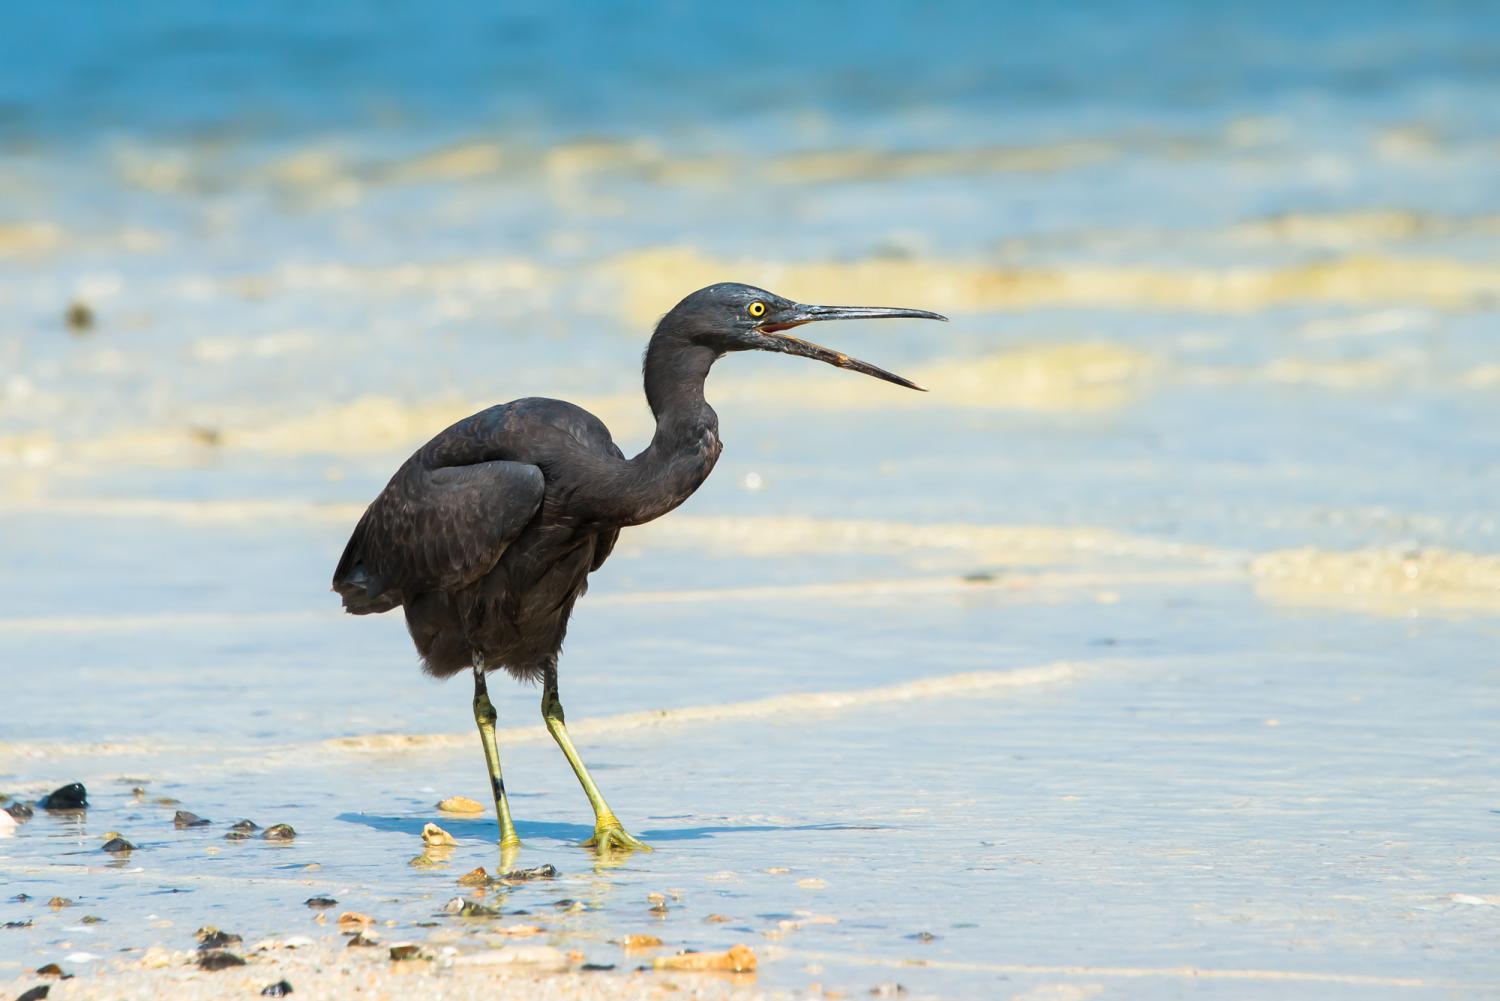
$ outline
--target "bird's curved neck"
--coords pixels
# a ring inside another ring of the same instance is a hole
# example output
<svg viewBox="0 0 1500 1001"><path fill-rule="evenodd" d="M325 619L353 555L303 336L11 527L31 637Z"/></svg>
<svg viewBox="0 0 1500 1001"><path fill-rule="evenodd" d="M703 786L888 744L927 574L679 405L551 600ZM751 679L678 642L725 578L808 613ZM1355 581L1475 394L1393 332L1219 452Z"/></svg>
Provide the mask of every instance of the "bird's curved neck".
<svg viewBox="0 0 1500 1001"><path fill-rule="evenodd" d="M627 524L640 524L661 516L685 501L710 474L720 452L717 415L704 399L704 386L709 370L718 356L712 349L658 333L648 346L644 366L644 389L656 423L655 432L648 447L626 463L619 490L634 502Z"/></svg>

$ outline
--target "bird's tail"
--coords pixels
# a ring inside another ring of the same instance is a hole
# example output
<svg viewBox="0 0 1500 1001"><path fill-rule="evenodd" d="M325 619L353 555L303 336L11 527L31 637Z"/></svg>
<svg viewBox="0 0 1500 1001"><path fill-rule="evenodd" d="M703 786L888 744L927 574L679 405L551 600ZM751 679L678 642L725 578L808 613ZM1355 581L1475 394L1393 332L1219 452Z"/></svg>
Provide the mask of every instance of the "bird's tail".
<svg viewBox="0 0 1500 1001"><path fill-rule="evenodd" d="M383 613L402 605L400 592L386 590L378 576L370 572L364 561L364 545L367 520L363 516L351 536L333 576L332 589L340 594L344 608L348 613L358 615Z"/></svg>

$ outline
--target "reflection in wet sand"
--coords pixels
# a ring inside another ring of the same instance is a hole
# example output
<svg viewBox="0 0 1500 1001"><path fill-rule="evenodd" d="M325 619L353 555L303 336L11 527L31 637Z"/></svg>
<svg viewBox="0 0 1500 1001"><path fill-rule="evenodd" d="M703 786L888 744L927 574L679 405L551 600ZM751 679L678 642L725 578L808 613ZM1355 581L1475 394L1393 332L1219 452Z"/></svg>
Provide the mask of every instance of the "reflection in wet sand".
<svg viewBox="0 0 1500 1001"><path fill-rule="evenodd" d="M1255 559L1251 566L1257 592L1266 599L1281 604L1332 608L1376 614L1404 616L1429 615L1491 615L1500 613L1500 556L1432 549L1384 549L1341 552L1311 548L1270 552Z"/></svg>

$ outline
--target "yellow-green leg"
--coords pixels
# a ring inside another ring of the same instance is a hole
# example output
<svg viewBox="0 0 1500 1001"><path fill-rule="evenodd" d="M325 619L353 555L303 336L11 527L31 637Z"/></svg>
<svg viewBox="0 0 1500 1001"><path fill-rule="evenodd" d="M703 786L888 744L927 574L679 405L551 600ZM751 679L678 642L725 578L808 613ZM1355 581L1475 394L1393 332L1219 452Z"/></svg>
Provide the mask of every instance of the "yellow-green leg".
<svg viewBox="0 0 1500 1001"><path fill-rule="evenodd" d="M627 833L598 789L572 743L566 728L563 708L558 697L555 664L549 664L545 671L541 710L547 728L571 765L595 813L596 821L594 835L583 843L583 847L591 847L601 854L619 850L651 850L650 846Z"/></svg>
<svg viewBox="0 0 1500 1001"><path fill-rule="evenodd" d="M476 656L473 669L475 684L473 707L475 719L479 729L484 751L499 823L500 845L503 851L519 848L520 840L513 822L505 790L495 731L497 713L488 696L482 659Z"/></svg>

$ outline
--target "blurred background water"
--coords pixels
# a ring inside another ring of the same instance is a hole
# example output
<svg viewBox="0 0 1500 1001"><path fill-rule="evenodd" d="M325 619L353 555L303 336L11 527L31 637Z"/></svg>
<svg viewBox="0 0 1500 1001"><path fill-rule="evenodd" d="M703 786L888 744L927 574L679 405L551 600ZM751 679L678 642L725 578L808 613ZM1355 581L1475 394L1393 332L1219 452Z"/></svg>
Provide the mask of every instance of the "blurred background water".
<svg viewBox="0 0 1500 1001"><path fill-rule="evenodd" d="M258 854L217 855L113 780L145 779L208 816L286 814L331 882L406 923L426 917L457 872L404 867L437 794L483 792L464 691L422 679L396 619L341 619L325 583L357 513L415 444L478 406L526 395L565 395L605 417L628 455L650 438L637 361L654 318L702 283L745 280L804 301L906 304L950 313L951 325L839 326L824 340L928 384L925 397L780 358L728 358L708 386L723 421L724 461L697 498L659 525L628 533L580 607L562 672L570 719L934 681L937 693L822 713L803 725L782 708L645 734L603 723L584 748L619 811L670 849L587 883L599 906L556 934L595 949L639 920L638 898L668 883L690 889L667 945L721 948L748 935L770 955L762 986L864 989L886 979L941 997L1472 993L1496 989L1500 888L1496 614L1500 609L1500 358L1500 6L1481 3L758 4L182 4L154 2L12 8L0 42L0 791L25 798L77 777L99 792L84 826L40 818L0 845L5 882L86 899L112 923L85 932L38 907L31 930L0 935L0 972L34 967L86 934L137 949L207 920L263 935L301 929L304 884L277 884ZM507 759L525 837L567 874L587 868L566 843L587 816L558 755L523 741ZM89 863L93 835L115 828L151 844L118 879ZM1062 663L1068 668L975 695L952 678ZM178 931L140 934L162 884L194 889L171 904ZM1183 967L1334 976L1324 981L1172 975ZM511 726L534 720L534 692L504 689L501 716ZM392 732L453 735L391 755L371 741ZM479 822L458 830L468 868L490 852ZM733 907L740 925L702 926L702 913ZM760 877L786 867L822 889Z"/></svg>

